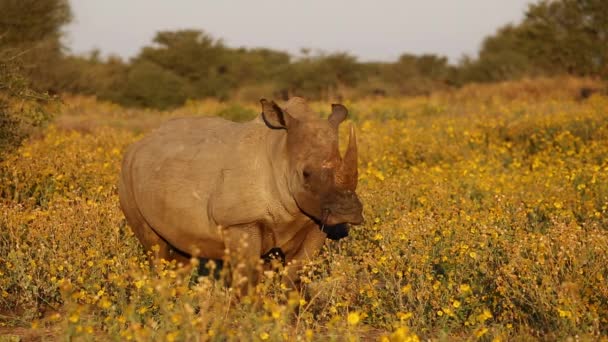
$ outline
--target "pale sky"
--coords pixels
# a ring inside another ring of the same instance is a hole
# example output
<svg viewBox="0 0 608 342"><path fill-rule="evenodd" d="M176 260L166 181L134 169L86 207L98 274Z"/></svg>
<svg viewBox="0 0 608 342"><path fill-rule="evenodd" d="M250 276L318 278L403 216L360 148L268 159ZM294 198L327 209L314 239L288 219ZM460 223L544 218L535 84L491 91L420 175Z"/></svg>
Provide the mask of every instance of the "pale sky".
<svg viewBox="0 0 608 342"><path fill-rule="evenodd" d="M501 25L520 22L530 0L333 0L104 0L70 0L75 20L67 27L66 43L73 53L84 53L98 47L103 55L116 54L126 58L135 56L143 45L149 45L157 30L201 29L224 41L229 47L268 47L297 55L302 47L327 52L346 52L356 56L361 61L394 61L403 53L433 53L448 56L451 62L457 62L464 53L475 57L484 37L495 32Z"/></svg>

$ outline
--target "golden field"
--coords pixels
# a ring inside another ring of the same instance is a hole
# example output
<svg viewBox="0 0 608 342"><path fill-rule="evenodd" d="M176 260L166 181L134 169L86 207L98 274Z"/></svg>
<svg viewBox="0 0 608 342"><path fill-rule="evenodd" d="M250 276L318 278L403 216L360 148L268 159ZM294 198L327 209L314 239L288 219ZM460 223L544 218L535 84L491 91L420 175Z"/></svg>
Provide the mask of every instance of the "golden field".
<svg viewBox="0 0 608 342"><path fill-rule="evenodd" d="M211 101L193 102L171 112L127 109L88 98L66 97L58 119L39 136L32 137L0 163L0 339L180 341L267 340L271 341L366 340L397 341L438 340L474 340L493 341L577 338L583 340L608 339L608 97L597 94L583 101L575 97L577 87L592 81L557 79L467 87L456 92L406 99L373 99L346 103L359 134L360 192L367 223L351 230L351 236L338 242L328 241L324 250L302 273L307 295L287 292L270 273L256 289L257 294L239 301L221 282L205 279L193 283L194 275L165 262L152 269L119 210L116 183L124 148L171 116L230 114L230 111L258 112L258 104L225 104ZM313 104L323 114L330 112L328 103Z"/></svg>

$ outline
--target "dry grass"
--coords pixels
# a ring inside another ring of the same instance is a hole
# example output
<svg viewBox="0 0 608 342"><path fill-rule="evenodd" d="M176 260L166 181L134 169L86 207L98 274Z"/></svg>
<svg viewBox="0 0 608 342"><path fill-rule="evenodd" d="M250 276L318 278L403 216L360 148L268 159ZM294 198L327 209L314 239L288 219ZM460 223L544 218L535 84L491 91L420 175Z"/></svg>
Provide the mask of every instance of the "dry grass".
<svg viewBox="0 0 608 342"><path fill-rule="evenodd" d="M0 334L15 334L25 338L97 340L394 340L511 340L579 338L592 341L608 336L608 98L596 95L583 102L563 93L562 80L474 88L428 98L367 100L348 104L360 132L360 193L365 207L366 225L352 230L349 239L331 243L303 274L310 298L285 291L271 277L258 286L256 295L237 303L230 291L211 279L190 285L190 275L165 263L151 271L119 208L115 189L121 156L126 146L168 117L190 114L210 116L232 106L213 102L195 102L169 113L125 109L84 98L66 98L63 116L38 139L31 140L0 164ZM328 104L314 104L327 114ZM243 106L257 112L255 103Z"/></svg>

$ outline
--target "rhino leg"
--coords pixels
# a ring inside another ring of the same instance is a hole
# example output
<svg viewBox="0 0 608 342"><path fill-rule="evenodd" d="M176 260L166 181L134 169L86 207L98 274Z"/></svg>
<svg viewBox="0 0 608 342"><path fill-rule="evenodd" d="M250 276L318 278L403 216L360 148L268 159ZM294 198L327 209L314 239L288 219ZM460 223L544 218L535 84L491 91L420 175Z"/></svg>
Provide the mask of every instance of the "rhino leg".
<svg viewBox="0 0 608 342"><path fill-rule="evenodd" d="M174 248L159 235L144 221L134 222L132 223L128 220L130 226L147 253L149 252L150 260L151 264L153 264L155 259L158 260L164 259L170 262L175 260L178 265L185 266L190 264L190 256Z"/></svg>
<svg viewBox="0 0 608 342"><path fill-rule="evenodd" d="M274 261L276 261L283 265L285 264L285 255L281 248L275 247L273 248L272 248L267 252L261 256L261 258L264 264L270 264Z"/></svg>
<svg viewBox="0 0 608 342"><path fill-rule="evenodd" d="M218 260L206 258L199 258L199 263L197 273L198 277L207 277L212 276L214 280L219 280L221 276L221 273L223 269L223 260L220 259ZM214 262L211 266L210 262Z"/></svg>
<svg viewBox="0 0 608 342"><path fill-rule="evenodd" d="M313 258L321 249L326 239L327 235L322 231L321 231L316 223L312 223L307 227L305 228L307 231L306 235L301 244L297 249L286 256L287 263L286 270L286 274L282 280L286 287L290 287L298 290L300 286L300 280L298 274L305 262Z"/></svg>
<svg viewBox="0 0 608 342"><path fill-rule="evenodd" d="M262 244L262 238L260 229L257 224L248 224L229 227L224 230L224 237L227 250L226 258L230 267L231 275L231 287L236 290L241 295L246 295L257 284L261 270L261 259L260 259Z"/></svg>

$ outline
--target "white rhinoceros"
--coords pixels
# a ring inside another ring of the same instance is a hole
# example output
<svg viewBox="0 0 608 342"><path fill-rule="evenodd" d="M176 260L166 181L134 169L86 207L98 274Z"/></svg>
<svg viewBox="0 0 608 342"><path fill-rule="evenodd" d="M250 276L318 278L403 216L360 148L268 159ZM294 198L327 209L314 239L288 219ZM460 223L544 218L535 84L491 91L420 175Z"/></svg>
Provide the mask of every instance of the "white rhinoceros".
<svg viewBox="0 0 608 342"><path fill-rule="evenodd" d="M281 248L288 265L287 279L296 283L296 273L303 261L314 256L321 248L327 236L323 228L348 224L360 224L363 220L361 203L355 192L357 184L357 147L355 134L352 125L347 149L342 159L338 147L338 126L347 117L347 109L341 104L332 104L332 112L327 120L315 116L302 98L292 98L283 109L275 103L262 99L262 114L250 122L237 123L214 117L173 119L130 147L125 154L119 185L120 204L130 226L146 250L155 250L158 257L186 262L192 257L237 260L244 275L255 282L257 274L255 265L263 254L274 248Z"/></svg>

